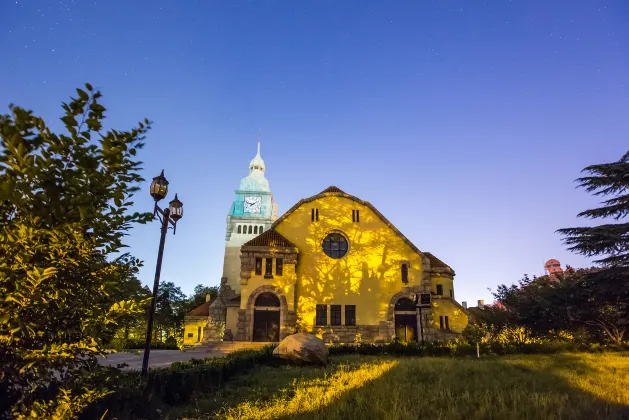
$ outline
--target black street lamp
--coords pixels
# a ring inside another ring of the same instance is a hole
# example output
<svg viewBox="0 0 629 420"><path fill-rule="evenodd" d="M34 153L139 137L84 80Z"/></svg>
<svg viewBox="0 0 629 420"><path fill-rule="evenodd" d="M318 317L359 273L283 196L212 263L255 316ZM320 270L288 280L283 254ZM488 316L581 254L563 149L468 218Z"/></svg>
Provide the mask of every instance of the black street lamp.
<svg viewBox="0 0 629 420"><path fill-rule="evenodd" d="M431 297L430 293L416 293L414 296L414 302L419 312L419 321L420 327L421 343L423 347L425 343L424 338L423 323L422 308L430 307Z"/></svg>
<svg viewBox="0 0 629 420"><path fill-rule="evenodd" d="M146 334L146 338L141 375L144 376L148 373L148 367L153 325L153 321L159 286L159 282L166 234L170 223L173 228L173 235L176 231L176 223L183 217L183 204L178 198L176 194L174 199L169 203L169 207L163 210L158 206L158 202L166 197L168 190L168 182L164 176L164 171L162 170L161 174L153 179L150 188L150 195L155 199L154 212L154 217L157 216L162 223L160 241L152 295L151 303Z"/></svg>

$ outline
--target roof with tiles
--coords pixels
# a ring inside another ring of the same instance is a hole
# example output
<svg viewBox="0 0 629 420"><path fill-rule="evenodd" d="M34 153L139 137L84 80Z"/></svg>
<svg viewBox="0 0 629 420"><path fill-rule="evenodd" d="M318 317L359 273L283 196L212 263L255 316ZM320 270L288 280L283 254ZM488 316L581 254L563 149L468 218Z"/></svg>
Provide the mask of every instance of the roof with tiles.
<svg viewBox="0 0 629 420"><path fill-rule="evenodd" d="M199 316L197 317L209 316L209 310L210 306L214 299L205 302L195 308L188 313L187 316Z"/></svg>
<svg viewBox="0 0 629 420"><path fill-rule="evenodd" d="M450 268L447 264L442 261L430 253L428 252L424 252L424 255L429 259L431 267L434 268Z"/></svg>
<svg viewBox="0 0 629 420"><path fill-rule="evenodd" d="M242 245L243 247L252 246L267 246L281 248L297 248L294 244L272 228Z"/></svg>

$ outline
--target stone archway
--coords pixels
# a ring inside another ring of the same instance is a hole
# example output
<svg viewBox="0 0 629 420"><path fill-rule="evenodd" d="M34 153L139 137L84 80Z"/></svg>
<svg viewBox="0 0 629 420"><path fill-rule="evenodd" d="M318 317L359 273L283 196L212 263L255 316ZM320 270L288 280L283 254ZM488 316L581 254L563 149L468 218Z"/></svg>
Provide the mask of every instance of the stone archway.
<svg viewBox="0 0 629 420"><path fill-rule="evenodd" d="M396 324L395 320L396 316L396 305L400 299L408 299L412 301L413 297L412 293L399 292L393 295L389 303L387 312L386 319L388 326L388 335L389 339L394 339L396 336Z"/></svg>
<svg viewBox="0 0 629 420"><path fill-rule="evenodd" d="M264 342L279 342L280 332L280 301L276 294L272 292L264 292L257 297L254 303L254 316L253 341Z"/></svg>
<svg viewBox="0 0 629 420"><path fill-rule="evenodd" d="M279 300L279 340L281 340L291 333L291 326L294 326L294 322L290 325L293 318L289 314L286 296L284 294L279 288L269 285L263 285L254 290L250 295L247 301L245 312L245 326L244 336L246 341L254 341L254 328L256 305L257 298L266 293L270 293L276 296Z"/></svg>

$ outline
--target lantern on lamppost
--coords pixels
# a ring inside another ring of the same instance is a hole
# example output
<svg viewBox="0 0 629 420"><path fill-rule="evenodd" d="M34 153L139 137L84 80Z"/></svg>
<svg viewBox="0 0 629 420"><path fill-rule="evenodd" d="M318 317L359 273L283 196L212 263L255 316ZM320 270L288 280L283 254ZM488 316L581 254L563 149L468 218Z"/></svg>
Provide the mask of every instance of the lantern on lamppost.
<svg viewBox="0 0 629 420"><path fill-rule="evenodd" d="M169 225L172 225L174 234L176 231L176 224L183 216L183 204L178 198L176 194L174 199L170 202L168 207L162 210L157 203L166 197L168 190L168 182L164 175L163 169L159 176L153 178L150 187L150 194L155 201L153 216L159 218L162 223L160 241L150 309L146 333L145 347L141 374L144 376L148 373L148 367L155 309L159 285L165 240Z"/></svg>

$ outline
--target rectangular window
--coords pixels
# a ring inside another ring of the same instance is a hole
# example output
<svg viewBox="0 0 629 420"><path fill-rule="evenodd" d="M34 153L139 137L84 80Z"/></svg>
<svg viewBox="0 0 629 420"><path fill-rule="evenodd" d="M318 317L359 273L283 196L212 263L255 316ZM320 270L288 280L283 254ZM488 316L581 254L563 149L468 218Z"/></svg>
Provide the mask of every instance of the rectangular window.
<svg viewBox="0 0 629 420"><path fill-rule="evenodd" d="M442 316L439 317L440 323L440 329L444 329L444 317Z"/></svg>
<svg viewBox="0 0 629 420"><path fill-rule="evenodd" d="M348 326L355 326L356 324L356 306L354 305L345 305L345 325Z"/></svg>
<svg viewBox="0 0 629 420"><path fill-rule="evenodd" d="M315 209L312 209L311 212L311 221L314 222L315 220Z"/></svg>
<svg viewBox="0 0 629 420"><path fill-rule="evenodd" d="M316 209L315 212L315 217L316 221L319 221L319 209Z"/></svg>
<svg viewBox="0 0 629 420"><path fill-rule="evenodd" d="M352 221L354 222L358 222L360 221L359 210L352 210Z"/></svg>
<svg viewBox="0 0 629 420"><path fill-rule="evenodd" d="M443 294L443 285L439 284L436 287L437 291L436 294L442 296Z"/></svg>
<svg viewBox="0 0 629 420"><path fill-rule="evenodd" d="M450 297L453 298L454 297L453 294L453 289L450 289L449 293L450 291Z"/></svg>
<svg viewBox="0 0 629 420"><path fill-rule="evenodd" d="M327 305L316 304L316 317L315 324L318 326L323 326L327 325Z"/></svg>
<svg viewBox="0 0 629 420"><path fill-rule="evenodd" d="M188 333L188 338L190 338L194 337L194 333Z"/></svg>
<svg viewBox="0 0 629 420"><path fill-rule="evenodd" d="M262 258L256 258L255 267L255 274L257 275L261 275L262 273Z"/></svg>
<svg viewBox="0 0 629 420"><path fill-rule="evenodd" d="M445 329L447 330L451 329L449 327L449 317L447 316L443 317L445 318Z"/></svg>
<svg viewBox="0 0 629 420"><path fill-rule="evenodd" d="M331 325L335 326L342 325L341 318L341 305L331 305Z"/></svg>
<svg viewBox="0 0 629 420"><path fill-rule="evenodd" d="M356 222L360 222L360 215L359 210L356 210Z"/></svg>
<svg viewBox="0 0 629 420"><path fill-rule="evenodd" d="M272 271L273 259L271 258L266 258L266 264L265 277L272 277Z"/></svg>
<svg viewBox="0 0 629 420"><path fill-rule="evenodd" d="M353 210L352 211L352 222L353 222L357 221L355 219L355 212L357 211Z"/></svg>
<svg viewBox="0 0 629 420"><path fill-rule="evenodd" d="M280 275L280 277L283 273L283 259L279 258L277 259L276 260L276 275Z"/></svg>
<svg viewBox="0 0 629 420"><path fill-rule="evenodd" d="M402 283L408 284L408 265L405 263L401 265L401 275Z"/></svg>

